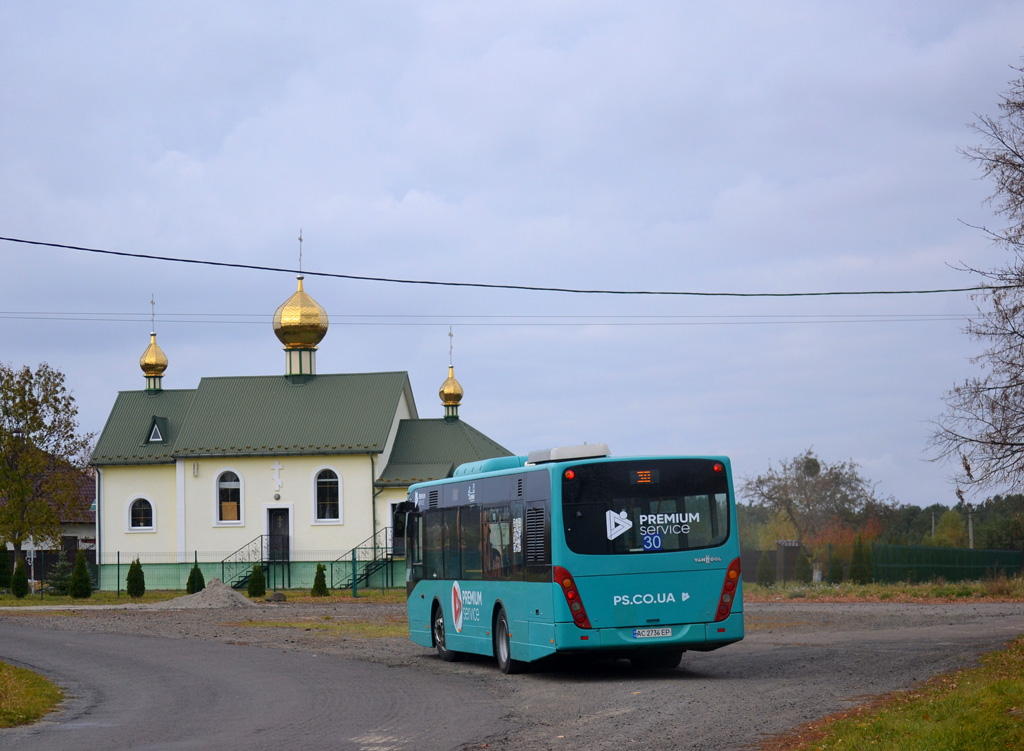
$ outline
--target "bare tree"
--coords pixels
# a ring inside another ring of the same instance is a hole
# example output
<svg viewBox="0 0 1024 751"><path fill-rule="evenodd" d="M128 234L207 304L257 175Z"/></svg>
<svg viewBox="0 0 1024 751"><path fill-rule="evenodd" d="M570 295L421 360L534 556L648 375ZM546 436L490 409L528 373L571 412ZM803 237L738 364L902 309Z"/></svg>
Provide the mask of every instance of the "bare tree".
<svg viewBox="0 0 1024 751"><path fill-rule="evenodd" d="M962 470L957 475L958 495L963 499L963 489L976 492L993 487L1019 488L1024 478L1024 68L1013 68L1019 74L999 103L999 116L979 116L972 128L984 139L982 144L962 151L996 186L987 201L1006 222L1005 229L979 228L1012 253L1007 265L991 270L968 269L986 279L991 288L974 296L977 313L967 326L967 333L983 345L983 352L972 360L983 372L958 384L945 396L946 413L938 419L931 443L939 459L954 459Z"/></svg>

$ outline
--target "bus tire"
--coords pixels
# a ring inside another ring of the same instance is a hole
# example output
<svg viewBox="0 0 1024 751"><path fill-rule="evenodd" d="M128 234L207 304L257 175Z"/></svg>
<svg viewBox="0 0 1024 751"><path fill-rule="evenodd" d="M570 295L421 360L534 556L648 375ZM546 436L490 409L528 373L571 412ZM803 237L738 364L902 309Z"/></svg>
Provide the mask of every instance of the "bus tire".
<svg viewBox="0 0 1024 751"><path fill-rule="evenodd" d="M681 661L683 649L669 649L642 651L634 654L629 658L633 668L641 670L668 670L677 668Z"/></svg>
<svg viewBox="0 0 1024 751"><path fill-rule="evenodd" d="M438 655L443 661L450 662L456 661L458 657L458 653L454 651L450 650L446 647L446 630L443 609L439 604L435 603L431 620L432 624L432 638Z"/></svg>
<svg viewBox="0 0 1024 751"><path fill-rule="evenodd" d="M495 621L494 632L494 655L497 661L499 669L506 674L513 674L522 672L526 663L511 658L510 639L508 620L503 608L498 611Z"/></svg>

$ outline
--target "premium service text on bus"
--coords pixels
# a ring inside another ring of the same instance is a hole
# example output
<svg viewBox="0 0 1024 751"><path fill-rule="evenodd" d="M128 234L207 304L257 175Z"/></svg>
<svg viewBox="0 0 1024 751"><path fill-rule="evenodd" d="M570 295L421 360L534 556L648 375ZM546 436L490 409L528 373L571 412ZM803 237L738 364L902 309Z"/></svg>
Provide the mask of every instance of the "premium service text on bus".
<svg viewBox="0 0 1024 751"><path fill-rule="evenodd" d="M588 652L627 657L638 667L676 668L684 650L710 651L744 638L738 537L730 465L727 457L611 457L604 443L531 452L528 456L505 457L461 465L452 478L413 485L408 493L406 539L409 634L415 643L436 649L443 659L454 660L459 653L493 654L503 672L517 672L527 663L561 652Z"/></svg>

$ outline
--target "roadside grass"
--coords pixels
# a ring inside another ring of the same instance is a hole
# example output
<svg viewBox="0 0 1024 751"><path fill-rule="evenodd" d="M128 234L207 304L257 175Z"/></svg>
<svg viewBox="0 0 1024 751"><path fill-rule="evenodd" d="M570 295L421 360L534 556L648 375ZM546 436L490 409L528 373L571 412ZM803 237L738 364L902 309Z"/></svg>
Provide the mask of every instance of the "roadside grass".
<svg viewBox="0 0 1024 751"><path fill-rule="evenodd" d="M65 595L57 595L45 593L41 596L37 593L30 594L23 598L17 598L8 593L0 593L0 607L27 607L43 605L54 606L121 605L133 603L153 603L171 599L184 595L185 591L165 590L159 590L147 591L141 598L133 599L122 590L119 598L117 592L96 590L89 598L75 599Z"/></svg>
<svg viewBox="0 0 1024 751"><path fill-rule="evenodd" d="M916 689L891 695L854 710L803 726L791 732L764 742L760 747L764 751L829 751L835 749L877 749L881 751L931 751L941 749L981 751L1024 748L1024 638L1018 638L1007 649L983 656L979 667L965 669L929 680Z"/></svg>
<svg viewBox="0 0 1024 751"><path fill-rule="evenodd" d="M922 583L876 583L861 585L846 582L839 584L803 584L791 582L770 587L764 587L752 582L743 581L743 599L752 602L770 602L782 600L801 600L823 602L944 602L967 601L1024 601L1024 577L997 576L977 581L947 582L941 579Z"/></svg>
<svg viewBox="0 0 1024 751"><path fill-rule="evenodd" d="M360 620L340 620L331 616L324 616L319 619L310 619L295 621L254 620L230 622L223 625L234 627L253 628L285 628L319 632L331 636L338 637L342 636L360 638L408 637L408 626L404 618L400 619L372 622Z"/></svg>
<svg viewBox="0 0 1024 751"><path fill-rule="evenodd" d="M359 589L357 597L352 597L351 590L334 590L326 597L313 597L308 589L298 590L282 590L287 597L288 602L295 602L307 604L340 603L367 604L385 604L406 605L407 597L405 587L398 589Z"/></svg>
<svg viewBox="0 0 1024 751"><path fill-rule="evenodd" d="M19 668L0 662L0 728L8 728L36 721L54 709L62 699L62 692L51 682L30 670Z"/></svg>

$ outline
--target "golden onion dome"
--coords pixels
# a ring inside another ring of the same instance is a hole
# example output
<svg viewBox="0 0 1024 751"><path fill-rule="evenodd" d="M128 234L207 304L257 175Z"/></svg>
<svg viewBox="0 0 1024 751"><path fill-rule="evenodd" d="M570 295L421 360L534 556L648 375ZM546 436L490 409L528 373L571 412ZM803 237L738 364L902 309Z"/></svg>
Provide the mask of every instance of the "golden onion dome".
<svg viewBox="0 0 1024 751"><path fill-rule="evenodd" d="M140 359L140 366L146 376L161 376L168 367L168 359L165 354L156 342L156 334L151 331L151 342L143 354Z"/></svg>
<svg viewBox="0 0 1024 751"><path fill-rule="evenodd" d="M303 290L303 276L298 276L298 289L292 296L277 308L273 322L274 331L279 340L285 345L285 349L316 349L316 345L326 336L329 323L325 309Z"/></svg>
<svg viewBox="0 0 1024 751"><path fill-rule="evenodd" d="M448 377L439 389L439 395L444 406L458 406L464 394L463 388L454 376L453 366L450 364Z"/></svg>

